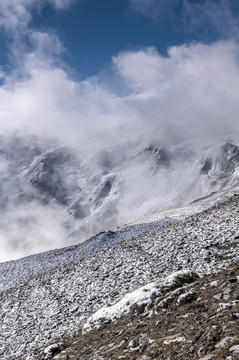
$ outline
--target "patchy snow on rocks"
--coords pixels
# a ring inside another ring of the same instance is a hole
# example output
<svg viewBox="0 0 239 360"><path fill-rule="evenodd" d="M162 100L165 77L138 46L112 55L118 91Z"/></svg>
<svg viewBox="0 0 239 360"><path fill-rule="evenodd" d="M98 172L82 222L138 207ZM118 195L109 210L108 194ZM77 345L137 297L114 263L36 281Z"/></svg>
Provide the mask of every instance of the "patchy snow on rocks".
<svg viewBox="0 0 239 360"><path fill-rule="evenodd" d="M38 349L63 336L70 335L93 314L106 305L120 300L127 294L150 283L160 284L160 280L174 272L189 269L198 273L215 272L239 260L239 250L238 245L239 233L238 212L239 196L237 195L200 213L196 213L184 219L144 233L130 239L119 241L113 245L74 261L56 267L37 276L22 284L22 280L16 281L14 287L0 293L0 358L4 360L24 359ZM7 270L12 274L12 267ZM7 276L3 271L1 277Z"/></svg>
<svg viewBox="0 0 239 360"><path fill-rule="evenodd" d="M100 309L95 313L90 316L83 326L83 333L87 332L95 328L100 327L103 321L113 321L125 314L129 313L133 305L137 304L138 306L142 304L149 304L152 300L153 297L157 297L160 293L159 285L155 283L150 283L130 293L125 295L123 298L112 305L106 306Z"/></svg>
<svg viewBox="0 0 239 360"><path fill-rule="evenodd" d="M152 303L155 298L172 289L179 286L189 282L195 277L195 273L186 270L173 273L168 276L164 280L159 283L150 283L140 288L125 295L122 299L111 305L103 307L96 312L90 316L83 326L83 334L93 329L101 326L102 322L107 321L113 321L126 314L130 312L133 306L148 305Z"/></svg>

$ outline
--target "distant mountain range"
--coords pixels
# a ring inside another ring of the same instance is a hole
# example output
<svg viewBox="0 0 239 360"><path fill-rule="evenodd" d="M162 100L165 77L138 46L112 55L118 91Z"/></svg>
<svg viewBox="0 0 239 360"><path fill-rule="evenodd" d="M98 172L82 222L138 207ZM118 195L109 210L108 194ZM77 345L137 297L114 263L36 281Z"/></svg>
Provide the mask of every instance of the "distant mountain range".
<svg viewBox="0 0 239 360"><path fill-rule="evenodd" d="M80 153L75 148L63 147L53 141L35 137L22 137L12 136L0 138L0 205L2 215L0 221L0 236L7 251L0 260L8 260L41 251L78 243L102 231L107 230L113 226L151 213L183 206L214 192L223 192L238 186L239 139L233 138L202 142L198 140L167 147L154 141L150 144L141 141L103 149L95 154L87 155Z"/></svg>

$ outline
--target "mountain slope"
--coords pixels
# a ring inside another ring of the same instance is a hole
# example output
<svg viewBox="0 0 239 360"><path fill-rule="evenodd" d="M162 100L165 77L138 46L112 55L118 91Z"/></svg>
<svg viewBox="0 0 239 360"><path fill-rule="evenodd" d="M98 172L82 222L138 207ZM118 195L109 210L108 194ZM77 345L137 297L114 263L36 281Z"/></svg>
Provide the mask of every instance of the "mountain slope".
<svg viewBox="0 0 239 360"><path fill-rule="evenodd" d="M129 312L124 312L118 319L110 318L101 319L101 326L86 332L81 327L71 336L61 338L49 343L34 356L36 360L51 358L61 360L70 359L99 360L104 359L121 360L125 359L130 360L136 359L143 360L159 359L198 360L210 360L239 359L238 313L239 309L239 269L237 264L217 273L207 274L200 278L176 274L177 283L173 283L171 275L171 287L164 284L163 293L156 289L146 300L140 302L136 292L131 293L135 298L134 304L129 305ZM118 303L111 307L104 308L110 313L112 307L117 307L120 302L126 300L127 295ZM144 298L148 297L147 285L144 289Z"/></svg>
<svg viewBox="0 0 239 360"><path fill-rule="evenodd" d="M217 271L228 265L233 261L238 261L239 254L238 249L238 205L239 197L237 195L200 213L190 216L186 219L121 242L86 257L78 261L64 265L32 279L27 283L1 293L1 332L0 354L2 359L12 359L25 358L33 352L35 348L40 348L51 340L71 334L75 330L85 321L88 316L111 301L118 299L126 293L150 282L155 281L175 271L189 268L198 272Z"/></svg>

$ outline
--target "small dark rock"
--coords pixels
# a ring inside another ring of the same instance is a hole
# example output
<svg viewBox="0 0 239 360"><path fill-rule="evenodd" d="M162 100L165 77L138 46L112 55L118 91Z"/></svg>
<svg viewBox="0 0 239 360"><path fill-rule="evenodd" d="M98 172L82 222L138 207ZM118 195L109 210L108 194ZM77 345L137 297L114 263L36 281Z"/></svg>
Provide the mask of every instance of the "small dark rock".
<svg viewBox="0 0 239 360"><path fill-rule="evenodd" d="M147 323L143 322L141 322L137 324L136 328L139 329L144 327L147 326Z"/></svg>
<svg viewBox="0 0 239 360"><path fill-rule="evenodd" d="M137 315L142 315L140 314L144 313L146 306L146 305L147 304L144 303L140 304L140 305L136 307L136 311Z"/></svg>

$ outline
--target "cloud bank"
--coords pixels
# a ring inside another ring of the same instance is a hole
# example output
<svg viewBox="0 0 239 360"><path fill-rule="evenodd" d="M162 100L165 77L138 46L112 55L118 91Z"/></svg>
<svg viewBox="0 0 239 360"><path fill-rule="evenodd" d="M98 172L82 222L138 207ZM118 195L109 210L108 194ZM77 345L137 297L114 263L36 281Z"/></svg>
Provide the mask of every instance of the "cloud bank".
<svg viewBox="0 0 239 360"><path fill-rule="evenodd" d="M0 111L0 133L15 132L43 135L47 134L52 137L74 144L85 139L98 142L102 139L102 146L111 145L117 138L117 129L125 127L125 136L133 137L145 132L154 133L157 128L159 138L170 140L173 135L173 128L178 137L182 136L182 140L213 135L219 135L237 133L239 129L237 116L239 108L237 97L239 89L239 70L238 65L239 45L233 42L218 42L210 45L200 44L184 45L169 48L167 57L161 55L153 48L148 48L133 52L125 52L120 54L112 59L112 69L111 77L118 80L108 84L103 76L98 76L80 81L74 80L64 69L50 65L47 61L37 68L34 62L27 62L27 77L20 80L6 77L4 85L0 89L1 104ZM87 144L83 144L83 148L88 148ZM117 83L121 83L117 89Z"/></svg>

